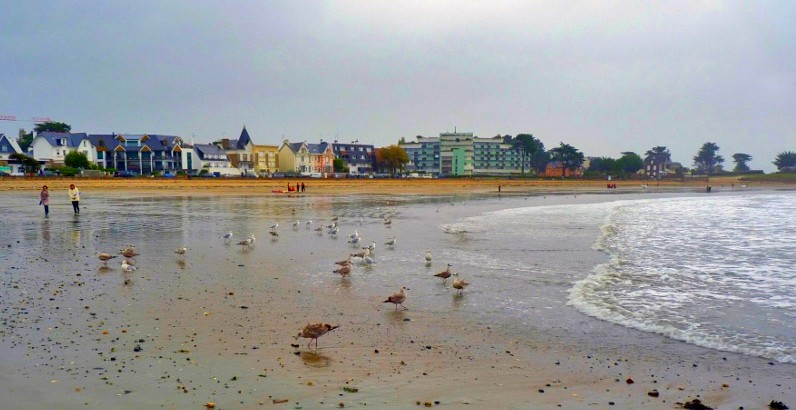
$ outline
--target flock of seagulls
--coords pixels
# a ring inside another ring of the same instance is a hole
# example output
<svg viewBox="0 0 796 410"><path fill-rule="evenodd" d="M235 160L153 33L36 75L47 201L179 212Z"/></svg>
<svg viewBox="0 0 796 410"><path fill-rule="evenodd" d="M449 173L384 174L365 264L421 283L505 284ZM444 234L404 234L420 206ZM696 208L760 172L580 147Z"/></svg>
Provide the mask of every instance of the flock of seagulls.
<svg viewBox="0 0 796 410"><path fill-rule="evenodd" d="M373 240L369 246L361 246L362 238L357 229L352 234L348 235L348 243L355 247L360 246L360 249L349 254L345 259L335 262L338 267L332 271L344 278L351 275L354 264L363 265L372 265L376 263L372 256L377 244ZM340 326L320 322L307 324L294 338L309 338L308 349L315 340L315 348L318 349L318 338ZM132 243L119 251L124 258L121 263L121 269L124 275L124 284L130 284L129 274L137 270L134 257L140 255ZM448 263L446 269L433 275L441 279L443 284L450 278L454 277L452 287L457 290L457 295L461 295L469 283L459 278L457 273L451 271L452 264ZM398 291L389 296L382 303L393 303L396 311L400 308L406 310L404 304L407 299L407 287L402 286ZM339 217L333 217L330 224L323 226L318 226L315 231L321 233L325 227L329 235L336 236L340 228L338 224ZM250 248L256 240L254 234L250 234L247 238L236 243L244 249ZM190 249L185 244L175 249L174 253L178 255L181 264ZM100 253L96 256L106 268L108 261L119 256L106 253ZM269 226L269 233L273 238L277 238L279 223L276 222ZM424 260L426 267L430 267L433 257L430 249L425 252ZM397 243L396 236L388 237L384 245L394 249ZM230 231L221 237L225 243L229 243L235 235ZM392 216L385 216L383 220L384 225L388 227L392 224ZM301 221L297 219L291 225L294 230L299 228ZM307 220L305 224L307 230L312 228L312 220Z"/></svg>

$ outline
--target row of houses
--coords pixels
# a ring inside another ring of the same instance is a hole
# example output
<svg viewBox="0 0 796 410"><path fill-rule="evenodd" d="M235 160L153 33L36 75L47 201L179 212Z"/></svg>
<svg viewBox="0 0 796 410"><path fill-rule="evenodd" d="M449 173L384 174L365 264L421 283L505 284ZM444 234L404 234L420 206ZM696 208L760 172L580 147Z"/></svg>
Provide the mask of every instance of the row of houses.
<svg viewBox="0 0 796 410"><path fill-rule="evenodd" d="M103 168L111 168L136 175L148 175L155 173L204 170L219 175L268 175L280 172L287 173L317 173L326 174L334 172L334 158L343 158L353 173L367 173L373 171L375 164L375 149L373 145L363 144L312 143L283 141L280 146L254 144L245 126L238 139L222 139L211 144L191 143L178 136L154 134L101 134L42 132L34 138L26 154L34 158L43 166L62 166L68 153L77 151L85 154L89 161ZM0 133L0 166L14 167L9 154L21 151L15 141ZM19 169L11 168L12 173Z"/></svg>
<svg viewBox="0 0 796 410"><path fill-rule="evenodd" d="M67 153L75 151L84 153L90 161L104 168L110 168L136 175L206 170L211 173L221 175L271 175L277 173L311 173L328 174L334 172L334 159L341 159L351 174L368 174L377 170L376 154L379 149L370 144L327 142L314 143L282 141L282 145L260 145L255 143L244 126L237 140L225 138L210 144L197 144L177 136L154 134L100 134L41 132L34 138L26 154L34 158L43 166L63 166ZM417 141L401 144L408 157L407 171L439 176L503 176L531 173L531 161L521 150L503 142L502 138L479 138L468 132L445 132L436 137L417 137ZM652 178L659 178L674 171L679 164L671 162L666 154L646 158L643 172ZM0 133L0 169L10 173L19 171L9 157L11 153L21 152L15 141ZM552 177L565 176L580 176L588 166L588 159L579 170L568 170L553 160L540 175Z"/></svg>

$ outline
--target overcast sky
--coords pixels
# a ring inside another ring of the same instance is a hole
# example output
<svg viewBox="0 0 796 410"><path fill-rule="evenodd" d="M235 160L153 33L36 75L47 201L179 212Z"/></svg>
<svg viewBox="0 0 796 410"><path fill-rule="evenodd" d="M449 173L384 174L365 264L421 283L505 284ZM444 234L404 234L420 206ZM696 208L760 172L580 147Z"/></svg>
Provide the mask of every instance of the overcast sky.
<svg viewBox="0 0 796 410"><path fill-rule="evenodd" d="M456 129L485 137L503 134L531 133L550 148L564 141L589 155L618 157L623 150L642 153L656 145L668 146L674 159L689 167L702 142L717 142L730 169L734 152L752 154L751 168L772 171L775 154L796 148L796 1L477 1L196 1L0 1L0 115L14 115L21 119L44 116L70 124L75 132L177 134L204 143L224 136L237 138L244 123L256 144L278 144L282 141L357 140L381 146L397 142L400 137L431 136ZM15 137L19 128L31 129L32 123L0 121L0 131Z"/></svg>

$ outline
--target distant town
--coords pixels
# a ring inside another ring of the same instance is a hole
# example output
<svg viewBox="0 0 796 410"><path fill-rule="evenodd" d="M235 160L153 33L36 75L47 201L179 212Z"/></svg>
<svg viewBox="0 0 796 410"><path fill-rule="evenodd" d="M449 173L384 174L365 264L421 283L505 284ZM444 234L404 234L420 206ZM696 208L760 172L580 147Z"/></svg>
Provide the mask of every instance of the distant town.
<svg viewBox="0 0 796 410"><path fill-rule="evenodd" d="M244 125L237 139L224 138L208 143L197 143L179 136L155 134L107 134L73 133L67 124L55 122L40 124L30 134L21 129L17 140L0 133L0 175L111 175L124 177L141 176L172 176L176 175L262 177L299 176L323 178L332 177L388 177L397 176L423 178L454 177L501 177L524 176L552 177L683 178L687 176L736 173L763 173L748 169L747 163L753 158L744 152L731 155L735 164L731 171L725 170L718 144L705 142L694 157L694 168L672 161L670 151L664 146L653 147L642 155L632 152L623 152L620 158L587 157L575 147L564 143L549 149L530 134L507 135L484 138L476 136L471 132L444 132L435 137L417 136L412 142L402 138L394 145L379 147L358 142L320 141L315 142L283 140L280 145L256 144ZM773 161L780 172L796 172L796 153L784 150Z"/></svg>

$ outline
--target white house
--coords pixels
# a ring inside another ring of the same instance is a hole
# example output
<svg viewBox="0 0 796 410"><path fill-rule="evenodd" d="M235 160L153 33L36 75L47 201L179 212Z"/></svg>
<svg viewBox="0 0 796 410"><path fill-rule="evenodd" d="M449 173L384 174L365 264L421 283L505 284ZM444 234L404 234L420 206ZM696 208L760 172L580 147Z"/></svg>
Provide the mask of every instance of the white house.
<svg viewBox="0 0 796 410"><path fill-rule="evenodd" d="M31 145L28 150L29 155L30 155L41 163L53 165L64 165L65 156L70 152L77 150L83 140L87 138L87 133L82 133L41 132L33 140Z"/></svg>
<svg viewBox="0 0 796 410"><path fill-rule="evenodd" d="M193 169L197 170L206 169L211 173L218 173L221 175L240 176L242 172L237 168L232 167L231 163L225 151L216 145L208 144L195 144L191 150L183 149L184 154L183 163L186 164L190 162ZM192 157L190 161L186 157L190 155Z"/></svg>

